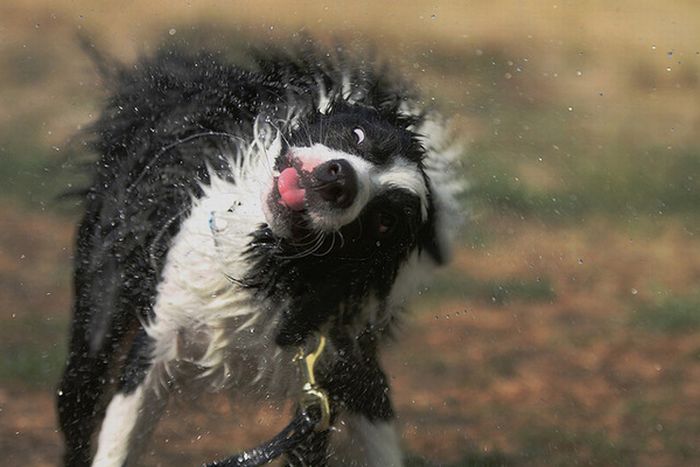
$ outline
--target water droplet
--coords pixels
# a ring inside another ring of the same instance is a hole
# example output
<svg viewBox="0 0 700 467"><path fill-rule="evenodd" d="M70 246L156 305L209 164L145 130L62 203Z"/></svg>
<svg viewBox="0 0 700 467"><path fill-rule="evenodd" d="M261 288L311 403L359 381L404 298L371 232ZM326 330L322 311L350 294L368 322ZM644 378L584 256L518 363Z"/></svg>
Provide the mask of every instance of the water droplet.
<svg viewBox="0 0 700 467"><path fill-rule="evenodd" d="M573 111L573 107L571 106L570 106L567 108L569 112Z"/></svg>

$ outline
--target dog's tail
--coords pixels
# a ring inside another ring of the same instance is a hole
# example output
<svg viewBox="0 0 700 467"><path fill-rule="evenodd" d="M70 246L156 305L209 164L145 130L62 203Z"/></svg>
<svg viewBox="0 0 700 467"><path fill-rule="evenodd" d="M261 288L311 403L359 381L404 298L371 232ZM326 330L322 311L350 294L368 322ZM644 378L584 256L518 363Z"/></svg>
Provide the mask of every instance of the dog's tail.
<svg viewBox="0 0 700 467"><path fill-rule="evenodd" d="M88 34L83 31L76 32L76 40L80 48L91 61L103 81L109 83L117 81L121 75L125 72L123 64L113 57L109 55L102 49L98 48L94 41Z"/></svg>
<svg viewBox="0 0 700 467"><path fill-rule="evenodd" d="M103 48L98 47L90 36L85 31L78 31L75 35L76 42L81 51L88 57L102 82L109 88L119 81L125 72L124 65L114 57L105 52ZM64 158L59 161L61 169L69 171L73 177L81 178L86 174L91 174L95 162L93 158L86 158L84 144L86 140L92 139L92 126L88 126L85 130L79 132L69 139L64 152ZM71 184L69 188L61 191L54 196L56 202L68 202L72 204L81 205L89 191L89 185L82 183Z"/></svg>

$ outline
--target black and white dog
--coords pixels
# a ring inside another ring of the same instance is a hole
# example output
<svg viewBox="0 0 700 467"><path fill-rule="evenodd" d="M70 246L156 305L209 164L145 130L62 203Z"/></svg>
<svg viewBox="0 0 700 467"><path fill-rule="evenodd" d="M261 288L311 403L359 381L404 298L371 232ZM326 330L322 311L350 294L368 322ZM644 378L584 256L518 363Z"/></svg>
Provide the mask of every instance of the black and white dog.
<svg viewBox="0 0 700 467"><path fill-rule="evenodd" d="M75 264L75 307L69 358L58 393L59 420L66 444L65 465L123 466L133 464L172 393L228 390L256 398L292 397L300 388L300 377L292 361L295 349L321 328L330 342L320 360L319 381L331 398L334 429L317 436L299 454L307 465L403 465L399 439L392 426L393 411L386 378L378 362L377 351L416 289L416 275L446 261L456 191L461 189L451 165L460 150L444 136L443 124L397 79L382 68L310 45L295 52L268 52L255 55L255 64L245 69L210 53L190 54L168 50L128 68L115 66L108 79L114 91L94 129L93 150L100 155L94 166L94 181L85 194L86 212L78 230ZM94 454L91 440L104 414Z"/></svg>

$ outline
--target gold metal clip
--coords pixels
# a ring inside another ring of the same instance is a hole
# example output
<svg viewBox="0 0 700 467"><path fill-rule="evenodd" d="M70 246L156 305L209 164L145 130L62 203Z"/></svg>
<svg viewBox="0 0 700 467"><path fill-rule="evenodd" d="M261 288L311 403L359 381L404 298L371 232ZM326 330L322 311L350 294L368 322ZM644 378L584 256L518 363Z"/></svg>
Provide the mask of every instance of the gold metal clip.
<svg viewBox="0 0 700 467"><path fill-rule="evenodd" d="M302 387L302 392L300 400L300 405L305 412L313 405L318 405L321 411L321 419L315 428L315 431L324 431L328 429L330 425L330 410L328 397L325 391L321 387L317 385L314 371L316 362L322 353L326 343L325 335L318 334L318 344L315 350L310 353L306 354L304 347L300 346L294 358L295 361L299 362L301 372L304 383Z"/></svg>

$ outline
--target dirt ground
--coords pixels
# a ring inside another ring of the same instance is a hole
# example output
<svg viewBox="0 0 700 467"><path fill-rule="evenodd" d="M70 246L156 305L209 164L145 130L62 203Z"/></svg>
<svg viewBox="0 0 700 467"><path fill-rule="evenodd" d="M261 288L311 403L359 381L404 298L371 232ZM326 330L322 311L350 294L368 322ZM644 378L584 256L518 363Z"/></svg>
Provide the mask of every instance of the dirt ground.
<svg viewBox="0 0 700 467"><path fill-rule="evenodd" d="M435 289L423 289L400 337L387 348L385 364L391 380L404 444L418 466L431 461L440 465L539 465L546 464L631 465L690 465L700 461L700 343L695 332L666 333L634 324L635 311L672 289L676 294L691 288L700 281L700 243L679 223L620 232L604 221L589 223L589 228L557 227L509 218L492 218L476 226L498 233L492 242L458 250L451 270L437 274ZM271 408L240 408L221 396L212 396L194 409L175 402L155 435L146 465L193 465L257 443L286 423L287 411ZM11 465L55 465L60 452L50 384L26 384L15 382L0 389L0 448ZM69 251L71 224L41 215L27 215L14 207L2 206L4 219L15 219L19 235L1 234L3 245L25 243L30 265L59 268L55 283L64 283L68 257L54 252ZM68 292L64 287L50 296L63 306L51 308L52 317L32 306L27 319L52 319L63 324L67 317ZM545 293L531 285L534 292L507 285L510 278L548 285ZM459 277L458 283L498 284L478 287L439 288L450 277ZM510 294L499 295L499 289L511 288ZM5 323L19 318L5 315ZM30 232L52 232L37 237Z"/></svg>

